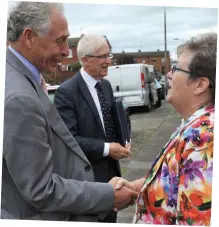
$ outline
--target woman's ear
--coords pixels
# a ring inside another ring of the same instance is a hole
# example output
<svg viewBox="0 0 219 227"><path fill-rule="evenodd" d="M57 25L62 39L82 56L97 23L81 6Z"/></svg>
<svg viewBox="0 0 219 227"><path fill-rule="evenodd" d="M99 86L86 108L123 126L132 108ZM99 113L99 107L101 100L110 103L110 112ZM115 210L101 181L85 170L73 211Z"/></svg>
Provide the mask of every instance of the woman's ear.
<svg viewBox="0 0 219 227"><path fill-rule="evenodd" d="M196 81L196 86L194 92L195 95L198 95L204 92L209 88L210 84L210 82L208 78L204 77L199 77Z"/></svg>

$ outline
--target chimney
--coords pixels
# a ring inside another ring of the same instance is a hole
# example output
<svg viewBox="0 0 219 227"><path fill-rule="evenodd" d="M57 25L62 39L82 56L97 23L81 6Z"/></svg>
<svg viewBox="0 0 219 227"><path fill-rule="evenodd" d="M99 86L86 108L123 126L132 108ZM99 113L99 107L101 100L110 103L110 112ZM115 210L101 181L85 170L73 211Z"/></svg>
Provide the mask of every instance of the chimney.
<svg viewBox="0 0 219 227"><path fill-rule="evenodd" d="M141 52L140 48L138 51L139 52Z"/></svg>
<svg viewBox="0 0 219 227"><path fill-rule="evenodd" d="M161 50L157 49L158 52Z"/></svg>

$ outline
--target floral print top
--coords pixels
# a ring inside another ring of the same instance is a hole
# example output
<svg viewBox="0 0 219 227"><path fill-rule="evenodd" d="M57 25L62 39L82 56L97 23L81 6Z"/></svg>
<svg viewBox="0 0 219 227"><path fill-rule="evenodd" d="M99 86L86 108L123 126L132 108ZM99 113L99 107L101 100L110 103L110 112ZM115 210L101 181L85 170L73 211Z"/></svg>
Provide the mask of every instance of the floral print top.
<svg viewBox="0 0 219 227"><path fill-rule="evenodd" d="M138 223L176 225L197 225L210 226L211 208L212 176L213 160L214 125L214 106L208 107L204 106L198 110L186 121L182 120L181 124L172 135L170 139L163 149L161 153L157 158L146 176L144 184L137 200L135 216L133 222Z"/></svg>

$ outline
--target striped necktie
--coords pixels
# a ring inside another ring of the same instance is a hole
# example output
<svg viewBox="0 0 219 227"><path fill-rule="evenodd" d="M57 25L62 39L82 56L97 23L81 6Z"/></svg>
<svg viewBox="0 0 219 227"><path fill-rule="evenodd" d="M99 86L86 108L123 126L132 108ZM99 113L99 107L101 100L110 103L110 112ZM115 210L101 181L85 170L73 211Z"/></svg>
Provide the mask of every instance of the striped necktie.
<svg viewBox="0 0 219 227"><path fill-rule="evenodd" d="M41 87L46 94L48 95L48 92L46 84L44 79L42 75L43 74L40 74L41 78Z"/></svg>

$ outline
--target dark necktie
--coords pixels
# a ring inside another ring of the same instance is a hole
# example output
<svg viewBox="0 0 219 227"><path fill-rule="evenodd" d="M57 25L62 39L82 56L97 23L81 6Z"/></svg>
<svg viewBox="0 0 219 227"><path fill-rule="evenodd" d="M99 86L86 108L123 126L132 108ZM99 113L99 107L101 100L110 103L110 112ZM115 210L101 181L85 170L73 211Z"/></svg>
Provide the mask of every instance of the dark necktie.
<svg viewBox="0 0 219 227"><path fill-rule="evenodd" d="M99 100L102 112L104 125L105 127L105 132L107 141L105 142L116 142L116 137L115 128L112 115L111 112L108 102L105 97L104 92L102 86L100 82L96 82L98 83L95 85L95 89L96 88Z"/></svg>

